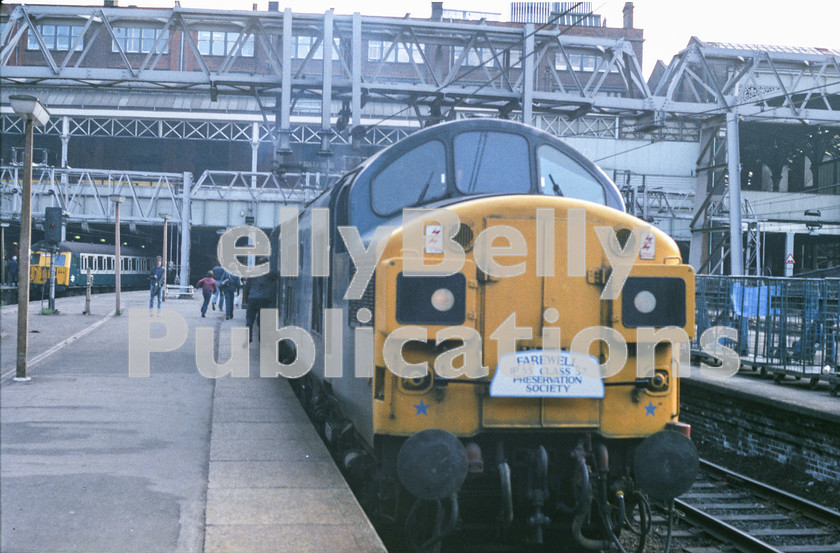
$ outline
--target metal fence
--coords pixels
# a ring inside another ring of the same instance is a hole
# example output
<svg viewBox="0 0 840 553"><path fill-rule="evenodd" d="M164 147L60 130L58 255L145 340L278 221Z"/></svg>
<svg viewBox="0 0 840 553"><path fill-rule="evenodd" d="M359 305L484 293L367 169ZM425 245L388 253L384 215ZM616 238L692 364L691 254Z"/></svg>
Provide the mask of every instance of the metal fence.
<svg viewBox="0 0 840 553"><path fill-rule="evenodd" d="M745 277L698 275L696 279L696 320L698 337L709 328L717 326L729 327L737 331L737 341L724 344L738 352L742 365L761 370L762 374L772 373L779 382L788 375L798 378L808 378L815 388L821 380L829 382L832 395L836 395L840 386L840 300L840 279L807 279L768 277Z"/></svg>

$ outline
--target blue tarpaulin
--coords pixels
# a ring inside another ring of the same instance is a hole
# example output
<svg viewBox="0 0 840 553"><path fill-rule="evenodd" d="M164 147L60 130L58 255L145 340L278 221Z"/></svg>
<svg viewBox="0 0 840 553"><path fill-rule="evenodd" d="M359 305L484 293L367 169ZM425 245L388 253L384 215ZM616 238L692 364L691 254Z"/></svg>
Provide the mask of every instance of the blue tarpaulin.
<svg viewBox="0 0 840 553"><path fill-rule="evenodd" d="M778 309L771 309L771 297L775 296L778 297L780 293L779 286L745 286L736 282L732 282L731 297L734 311L736 316L751 317L765 317L771 314L778 315Z"/></svg>

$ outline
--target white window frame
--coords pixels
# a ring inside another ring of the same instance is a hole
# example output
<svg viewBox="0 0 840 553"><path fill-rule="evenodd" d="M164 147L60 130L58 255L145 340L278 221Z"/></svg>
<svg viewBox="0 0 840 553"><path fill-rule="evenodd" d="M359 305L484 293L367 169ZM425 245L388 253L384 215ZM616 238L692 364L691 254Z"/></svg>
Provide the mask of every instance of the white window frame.
<svg viewBox="0 0 840 553"><path fill-rule="evenodd" d="M74 42L82 33L84 27L80 25L61 25L45 24L36 26L42 39L48 50L59 51L69 51ZM39 45L33 33L29 31L27 42L27 50L39 50ZM82 51L84 47L84 37L82 39L74 51ZM59 41L66 38L66 44L60 44ZM44 32L49 29L53 30L48 33Z"/></svg>
<svg viewBox="0 0 840 553"><path fill-rule="evenodd" d="M118 43L122 48L125 53L149 53L164 30L162 29L146 27L130 27L124 26L113 28L116 40L112 40L112 52L119 52ZM167 30L165 38L158 48L156 53L169 54L169 35Z"/></svg>

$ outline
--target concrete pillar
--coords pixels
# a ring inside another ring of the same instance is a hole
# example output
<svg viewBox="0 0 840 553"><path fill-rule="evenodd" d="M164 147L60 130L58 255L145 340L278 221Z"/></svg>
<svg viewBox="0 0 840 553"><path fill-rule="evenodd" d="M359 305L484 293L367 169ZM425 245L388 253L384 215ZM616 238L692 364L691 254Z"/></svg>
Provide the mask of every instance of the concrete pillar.
<svg viewBox="0 0 840 553"><path fill-rule="evenodd" d="M787 263L789 258L793 257L794 251L794 245L795 233L791 232L786 233L785 250L785 264L784 275L787 277L792 277L793 275L794 264Z"/></svg>
<svg viewBox="0 0 840 553"><path fill-rule="evenodd" d="M182 207L181 232L180 284L182 292L188 292L191 285L189 271L190 249L190 227L191 223L190 218L190 198L192 183L192 174L188 172L183 172Z"/></svg>
<svg viewBox="0 0 840 553"><path fill-rule="evenodd" d="M727 161L730 211L729 216L730 230L730 275L739 276L744 274L744 266L742 239L740 166L739 135L739 125L737 112L730 110L727 114Z"/></svg>

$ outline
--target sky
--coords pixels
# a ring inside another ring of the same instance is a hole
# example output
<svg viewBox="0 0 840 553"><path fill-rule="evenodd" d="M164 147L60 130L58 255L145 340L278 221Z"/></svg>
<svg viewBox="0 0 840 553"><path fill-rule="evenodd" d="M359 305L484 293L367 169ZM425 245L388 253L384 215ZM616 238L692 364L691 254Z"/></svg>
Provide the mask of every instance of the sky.
<svg viewBox="0 0 840 553"><path fill-rule="evenodd" d="M649 74L658 58L666 63L687 45L691 35L705 41L768 45L824 47L840 51L840 0L804 0L788 3L761 0L634 0L634 26L644 30L644 75ZM431 14L431 0L405 0L388 2L380 0L279 0L280 10L290 7L294 13L322 13L331 8L338 14L348 14L358 11L365 15L377 15L402 17L408 12L414 17L426 18ZM501 20L509 20L510 0L444 0L444 9L471 10L501 14ZM267 9L268 0L180 0L182 7L250 10L255 2L261 11ZM592 0L592 10L605 18L609 27L622 27L622 10L626 0ZM174 6L174 0L118 0L119 6L168 7ZM95 0L34 0L31 4L83 5L102 4Z"/></svg>

